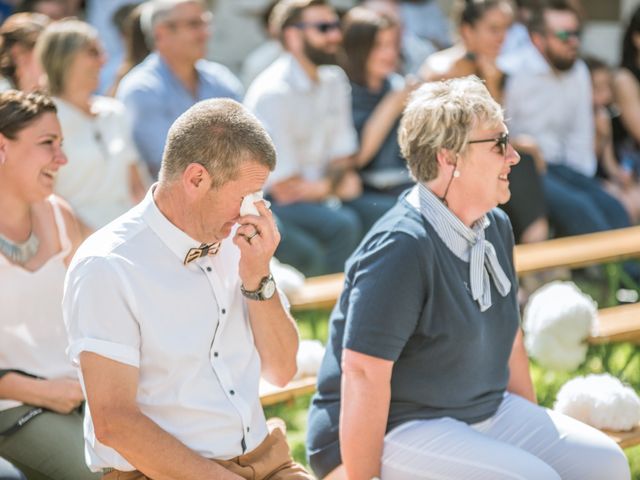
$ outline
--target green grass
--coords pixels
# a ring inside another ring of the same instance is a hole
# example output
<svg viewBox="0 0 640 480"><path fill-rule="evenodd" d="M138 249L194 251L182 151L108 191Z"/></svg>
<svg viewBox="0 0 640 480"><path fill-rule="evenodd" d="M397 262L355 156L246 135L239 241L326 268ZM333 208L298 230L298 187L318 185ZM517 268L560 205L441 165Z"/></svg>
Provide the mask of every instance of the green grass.
<svg viewBox="0 0 640 480"><path fill-rule="evenodd" d="M545 370L533 361L531 363L531 372L539 403L544 406L552 408L558 390L568 380L580 375L607 372L617 377L634 388L636 392L640 392L640 348L630 344L613 344L590 347L586 361L577 371L569 373ZM311 396L297 398L294 403L273 406L265 409L267 418L276 416L282 418L287 424L287 435L295 460L306 465L305 440L307 421L307 410ZM296 313L302 338L317 338L326 343L328 331L328 312L318 311ZM631 468L633 480L640 480L640 446L625 450ZM580 288L598 300L602 300L604 294L602 286L580 282Z"/></svg>

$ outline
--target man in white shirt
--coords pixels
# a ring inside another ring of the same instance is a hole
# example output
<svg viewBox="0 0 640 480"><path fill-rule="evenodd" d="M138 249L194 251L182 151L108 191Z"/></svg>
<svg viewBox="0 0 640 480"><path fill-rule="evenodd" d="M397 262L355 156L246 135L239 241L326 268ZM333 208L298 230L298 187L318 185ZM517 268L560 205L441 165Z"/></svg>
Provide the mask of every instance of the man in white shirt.
<svg viewBox="0 0 640 480"><path fill-rule="evenodd" d="M89 403L85 423L85 452L90 469L104 472L107 479L128 478L198 479L211 478L227 479L254 478L303 479L312 478L291 459L283 432L268 432L258 393L260 374L275 385L285 385L296 372L297 330L269 272L269 262L281 238L271 213L262 201L254 203L260 215L239 215L242 198L261 189L276 160L272 142L257 120L235 101L218 99L200 102L179 117L170 129L160 172L160 179L139 205L89 238L76 253L66 279L63 309L70 339L69 356L81 369L81 380Z"/></svg>
<svg viewBox="0 0 640 480"><path fill-rule="evenodd" d="M342 40L339 19L333 8L324 0L280 0L271 14L270 25L278 33L285 52L254 80L245 97L245 105L257 115L273 138L278 154L278 165L268 185L268 191L273 201L272 207L283 227L283 241L276 253L279 259L296 267L308 275L342 271L346 260L366 231L396 200L377 194L363 194L359 176L352 168L352 157L358 150L357 134L352 122L350 85L345 74L336 64L336 56Z"/></svg>
<svg viewBox="0 0 640 480"><path fill-rule="evenodd" d="M506 115L512 135L529 134L535 139L546 162L547 170L542 177L550 221L559 236L580 234L629 226L629 218L621 203L606 192L594 177L597 165L594 147L594 128L591 95L591 83L587 67L578 57L580 26L578 14L565 0L550 0L547 5L532 12L529 29L533 46L523 51L519 62L513 65L509 75L505 97Z"/></svg>

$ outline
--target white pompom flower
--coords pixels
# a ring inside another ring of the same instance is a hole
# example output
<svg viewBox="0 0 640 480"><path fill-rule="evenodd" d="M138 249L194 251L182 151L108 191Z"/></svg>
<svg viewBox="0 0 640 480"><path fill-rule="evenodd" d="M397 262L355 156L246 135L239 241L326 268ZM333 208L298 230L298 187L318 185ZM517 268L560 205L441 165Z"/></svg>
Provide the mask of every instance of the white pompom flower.
<svg viewBox="0 0 640 480"><path fill-rule="evenodd" d="M559 391L553 409L599 429L605 429L617 431L632 430L640 421L640 399L634 390L609 374L601 374L575 378L567 382Z"/></svg>
<svg viewBox="0 0 640 480"><path fill-rule="evenodd" d="M525 343L528 353L543 367L556 370L573 371L585 360L588 347L585 341L590 335L597 333L597 304L592 298L585 294L572 282L555 281L543 286L531 295L524 311L524 323Z"/></svg>
<svg viewBox="0 0 640 480"><path fill-rule="evenodd" d="M325 349L322 343L317 340L301 340L297 354L297 363L298 369L294 378L297 379L305 377L317 375L324 355Z"/></svg>

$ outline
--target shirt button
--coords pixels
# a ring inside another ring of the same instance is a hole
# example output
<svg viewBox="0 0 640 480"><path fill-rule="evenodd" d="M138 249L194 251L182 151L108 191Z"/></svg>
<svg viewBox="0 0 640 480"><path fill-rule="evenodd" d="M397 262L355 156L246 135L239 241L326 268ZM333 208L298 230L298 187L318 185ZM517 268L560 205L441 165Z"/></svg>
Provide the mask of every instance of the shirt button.
<svg viewBox="0 0 640 480"><path fill-rule="evenodd" d="M212 271L212 268L209 266L207 266L206 269L209 273L210 272Z"/></svg>
<svg viewBox="0 0 640 480"><path fill-rule="evenodd" d="M229 391L230 395L234 395L235 393L235 391L233 390L231 390Z"/></svg>
<svg viewBox="0 0 640 480"><path fill-rule="evenodd" d="M218 352L214 352L214 357L218 357Z"/></svg>
<svg viewBox="0 0 640 480"><path fill-rule="evenodd" d="M226 309L223 308L221 311L222 314L226 314Z"/></svg>
<svg viewBox="0 0 640 480"><path fill-rule="evenodd" d="M248 433L250 431L250 427L247 427L246 430Z"/></svg>

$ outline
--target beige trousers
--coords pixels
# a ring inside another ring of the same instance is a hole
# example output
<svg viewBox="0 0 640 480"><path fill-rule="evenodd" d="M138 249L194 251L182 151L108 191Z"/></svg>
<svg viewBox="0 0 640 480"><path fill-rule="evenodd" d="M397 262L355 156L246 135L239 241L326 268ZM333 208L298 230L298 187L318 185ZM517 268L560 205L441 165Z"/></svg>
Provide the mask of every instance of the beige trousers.
<svg viewBox="0 0 640 480"><path fill-rule="evenodd" d="M307 473L303 467L293 461L284 433L279 428L275 428L257 448L250 452L228 460L212 460L228 470L247 480L311 480L315 477ZM117 470L113 470L103 476L102 480L153 480L138 471L123 472Z"/></svg>

